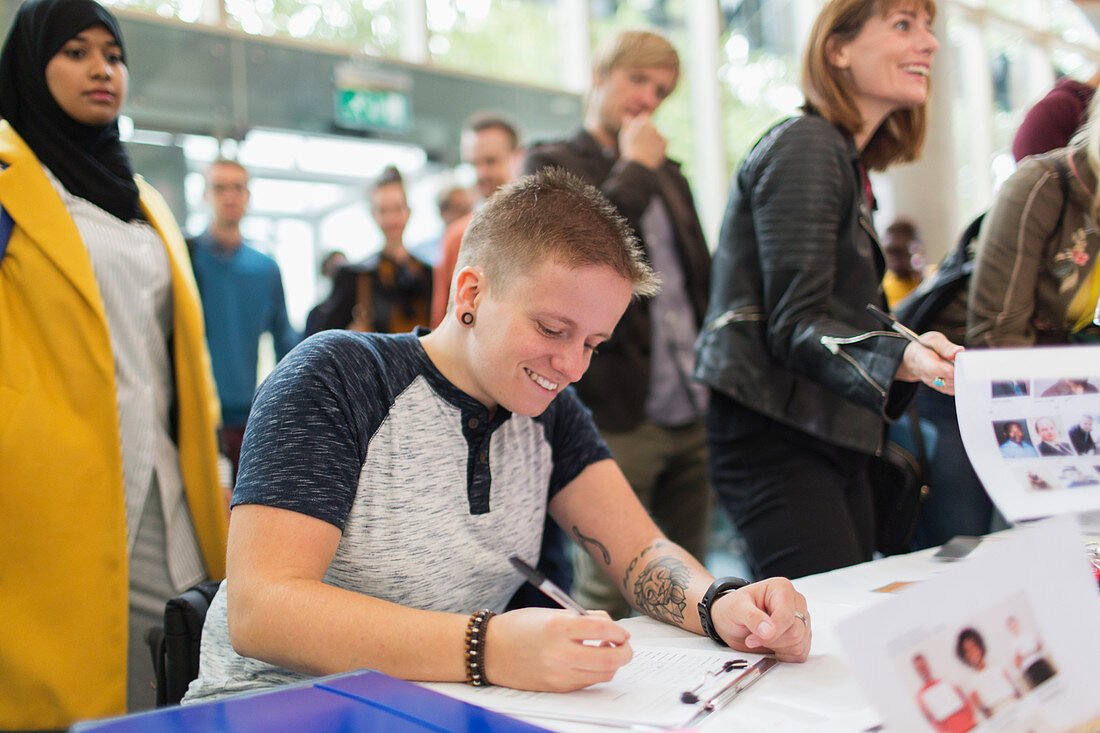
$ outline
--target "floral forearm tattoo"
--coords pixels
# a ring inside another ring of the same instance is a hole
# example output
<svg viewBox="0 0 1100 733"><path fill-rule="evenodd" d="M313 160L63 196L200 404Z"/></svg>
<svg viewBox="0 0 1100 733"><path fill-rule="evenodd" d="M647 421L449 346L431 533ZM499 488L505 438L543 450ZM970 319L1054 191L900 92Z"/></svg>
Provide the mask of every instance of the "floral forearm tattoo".
<svg viewBox="0 0 1100 733"><path fill-rule="evenodd" d="M681 626L685 620L684 612L687 605L686 591L690 581L690 571L682 561L674 557L665 556L654 559L636 576L633 587L634 603L639 610L656 619Z"/></svg>

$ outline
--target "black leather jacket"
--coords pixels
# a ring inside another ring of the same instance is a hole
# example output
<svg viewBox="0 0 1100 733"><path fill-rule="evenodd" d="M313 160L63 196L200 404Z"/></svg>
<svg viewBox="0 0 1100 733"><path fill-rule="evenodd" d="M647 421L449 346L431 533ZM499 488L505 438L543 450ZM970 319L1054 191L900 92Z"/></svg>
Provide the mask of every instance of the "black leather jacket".
<svg viewBox="0 0 1100 733"><path fill-rule="evenodd" d="M852 138L819 116L809 114L782 121L762 137L743 163L734 182L715 255L709 305L698 346L695 377L747 407L830 443L867 453L880 451L885 422L900 417L917 386L893 381L908 342L898 334L883 330L864 308L868 302L886 308L880 284L884 265L865 198L857 151Z"/></svg>
<svg viewBox="0 0 1100 733"><path fill-rule="evenodd" d="M606 156L595 139L583 129L567 140L534 145L529 151L524 167L525 173L532 173L549 166L562 167L600 190L628 222L646 248L640 221L653 196L659 194L668 212L676 237L677 250L684 275L684 283L697 327L701 325L706 306L710 274L710 258L689 186L677 163L668 158L655 172L638 163ZM623 431L635 428L645 420L646 399L649 391L652 330L648 299L631 301L609 340L601 344L586 373L575 386L578 394L591 411L598 427L605 430Z"/></svg>

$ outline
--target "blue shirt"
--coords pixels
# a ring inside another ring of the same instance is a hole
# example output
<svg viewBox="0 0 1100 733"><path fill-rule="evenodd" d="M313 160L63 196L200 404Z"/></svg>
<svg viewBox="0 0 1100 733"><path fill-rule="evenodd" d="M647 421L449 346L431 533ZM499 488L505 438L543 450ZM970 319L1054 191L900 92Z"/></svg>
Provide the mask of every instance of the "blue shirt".
<svg viewBox="0 0 1100 733"><path fill-rule="evenodd" d="M272 333L277 359L281 359L299 340L299 334L289 325L280 270L274 260L244 243L233 251L222 249L207 231L193 239L192 262L203 305L206 331L218 395L221 402L224 424L238 426L245 424L256 387L259 338L265 332Z"/></svg>
<svg viewBox="0 0 1100 733"><path fill-rule="evenodd" d="M1032 444L1027 442L1017 443L1012 440L1008 440L998 446L1003 457L1008 458L1024 458L1037 457L1038 453Z"/></svg>

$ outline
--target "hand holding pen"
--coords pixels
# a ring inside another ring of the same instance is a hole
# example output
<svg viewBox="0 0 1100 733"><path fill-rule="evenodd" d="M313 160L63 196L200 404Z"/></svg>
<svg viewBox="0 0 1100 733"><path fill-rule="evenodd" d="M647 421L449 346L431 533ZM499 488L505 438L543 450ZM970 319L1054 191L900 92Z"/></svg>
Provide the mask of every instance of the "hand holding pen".
<svg viewBox="0 0 1100 733"><path fill-rule="evenodd" d="M920 381L942 393L950 395L954 395L954 358L964 348L953 343L940 333L933 331L918 335L895 318L872 304L868 304L865 308L876 318L889 328L902 335L912 343L905 351L902 362L895 377L899 381Z"/></svg>
<svg viewBox="0 0 1100 733"><path fill-rule="evenodd" d="M628 632L600 611L587 611L534 569L516 557L511 564L518 569L522 563L532 574L532 583L568 609L522 608L495 616L488 628L485 665L491 683L520 689L561 692L579 689L596 683L609 681L620 667L629 662L633 655Z"/></svg>

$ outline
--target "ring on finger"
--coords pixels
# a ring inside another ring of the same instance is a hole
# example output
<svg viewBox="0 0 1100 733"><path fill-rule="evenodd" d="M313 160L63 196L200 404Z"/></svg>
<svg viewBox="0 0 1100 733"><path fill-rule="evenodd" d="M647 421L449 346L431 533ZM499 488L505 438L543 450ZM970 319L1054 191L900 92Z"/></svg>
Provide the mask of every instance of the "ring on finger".
<svg viewBox="0 0 1100 733"><path fill-rule="evenodd" d="M936 387L941 387L945 386L945 382L943 378L936 376L932 381L932 385Z"/></svg>
<svg viewBox="0 0 1100 733"><path fill-rule="evenodd" d="M807 617L803 612L799 611L794 611L794 616L800 620L803 624L805 628L808 628L809 623Z"/></svg>

